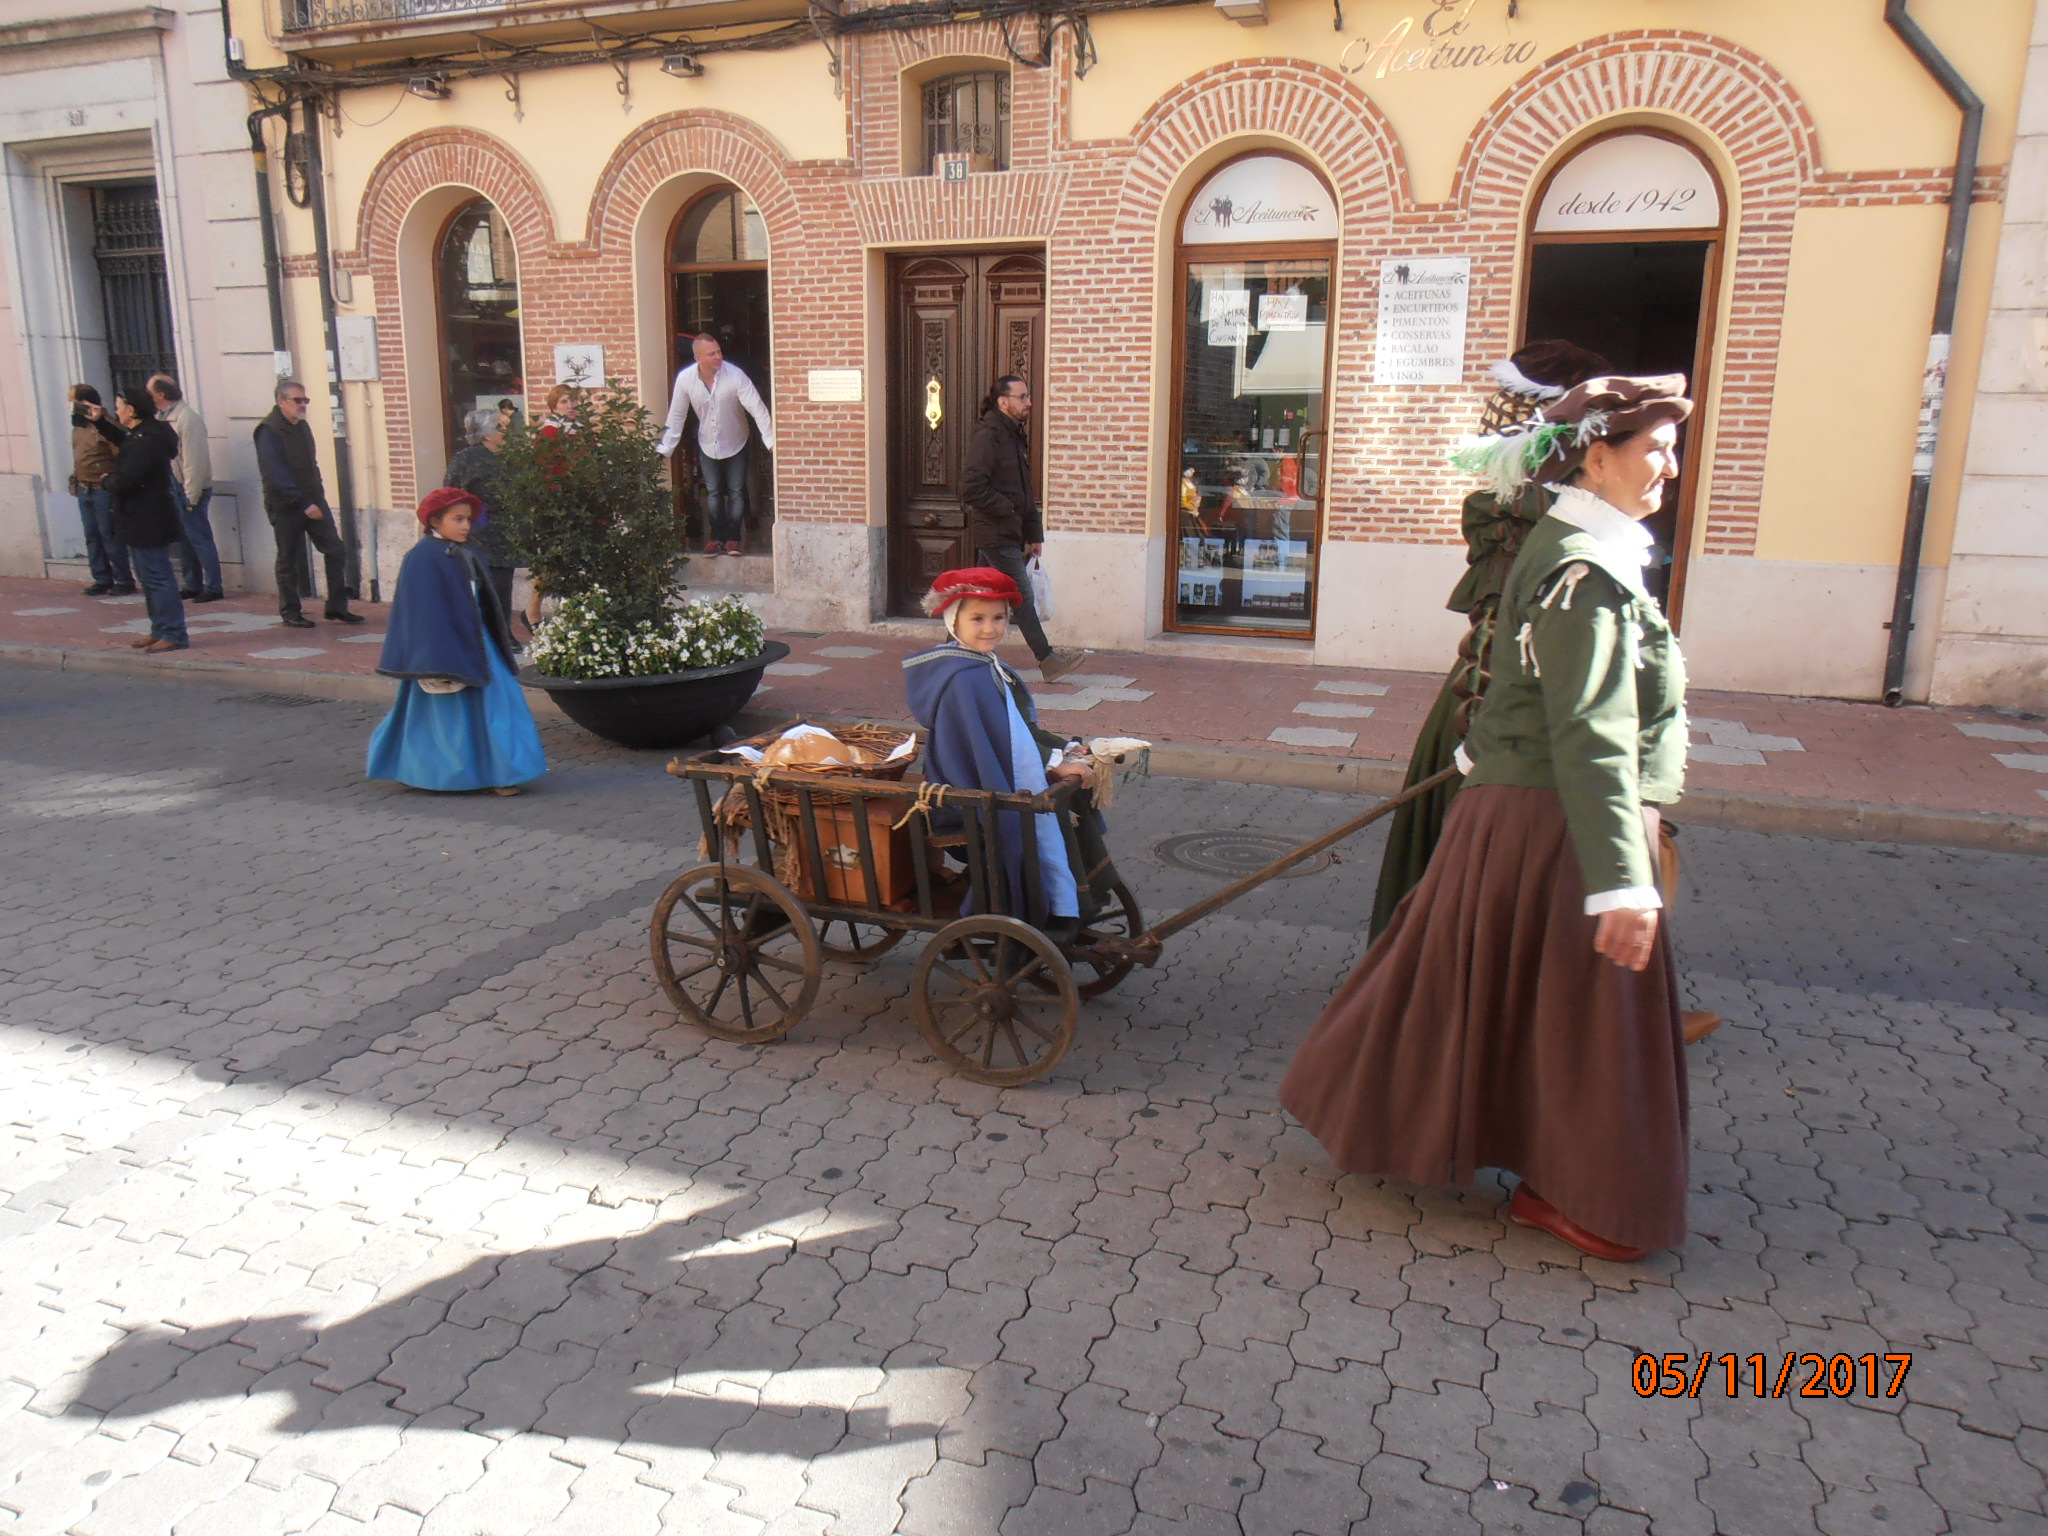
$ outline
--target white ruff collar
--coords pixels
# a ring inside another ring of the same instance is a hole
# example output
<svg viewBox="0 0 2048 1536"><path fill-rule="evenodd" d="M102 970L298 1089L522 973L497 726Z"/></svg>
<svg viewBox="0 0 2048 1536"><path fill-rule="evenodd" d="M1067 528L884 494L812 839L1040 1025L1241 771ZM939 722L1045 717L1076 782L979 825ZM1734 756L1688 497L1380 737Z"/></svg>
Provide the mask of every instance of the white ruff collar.
<svg viewBox="0 0 2048 1536"><path fill-rule="evenodd" d="M1549 514L1590 534L1616 563L1623 566L1647 566L1652 558L1654 538L1643 522L1629 517L1602 498L1578 486L1567 485L1559 488Z"/></svg>

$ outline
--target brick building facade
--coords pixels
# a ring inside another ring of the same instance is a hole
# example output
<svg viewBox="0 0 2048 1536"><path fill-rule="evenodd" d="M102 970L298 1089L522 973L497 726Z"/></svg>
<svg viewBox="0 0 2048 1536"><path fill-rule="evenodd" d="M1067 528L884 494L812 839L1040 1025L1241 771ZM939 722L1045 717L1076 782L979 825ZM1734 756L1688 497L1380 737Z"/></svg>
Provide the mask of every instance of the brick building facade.
<svg viewBox="0 0 2048 1536"><path fill-rule="evenodd" d="M660 414L682 349L673 231L697 198L737 188L765 233L765 317L777 438L745 558L693 565L691 585L753 589L776 622L854 628L887 616L946 548L949 445L979 391L949 369L1023 359L1032 377L1060 640L1106 647L1228 646L1232 654L1437 669L1462 623L1441 606L1463 564L1457 510L1470 486L1443 459L1489 389L1487 368L1529 334L1542 190L1587 147L1621 134L1683 145L1721 215L1691 232L1594 225L1614 261L1675 233L1701 252L1691 336L1703 386L1672 570L1696 678L1706 686L1869 696L1879 687L1955 139L1955 111L1876 15L1795 21L1697 0L1618 0L1510 8L1492 1L1359 0L1342 32L1309 0L1272 0L1269 26L1241 29L1207 6L1096 16L1091 32L1056 27L1043 68L997 20L865 33L772 53L706 55L701 79L597 62L527 77L520 100L496 74L451 79L441 100L389 87L342 93L325 129L339 303L375 323L376 378L336 383L355 430L370 565L388 579L412 534L407 508L437 479L451 444L434 271L451 214L481 197L498 209L516 251L521 392L536 408L562 348L603 347L606 371ZM1285 248L1277 282L1308 290L1325 373L1255 400L1257 367L1303 341L1211 329L1206 352L1186 309L1196 258L1259 263L1258 244L1182 249L1183 216L1212 175L1250 155L1297 161L1328 191L1334 224L1320 245ZM1908 690L1925 697L2033 9L2029 0L1973 6L1922 0L1923 21L1989 105ZM1457 382L1376 384L1382 275L1446 257L1470 266ZM970 160L956 181L929 157L930 83L976 73L1001 77L1006 157ZM1222 582L1287 588L1272 613L1210 622L1186 596L1195 533L1223 546ZM240 0L254 64L346 52L368 29L286 30L275 6ZM309 220L287 211L288 283L303 367L319 359ZM1227 454L1182 418L1203 366L1253 415ZM1673 324L1648 298L1641 327Z"/></svg>

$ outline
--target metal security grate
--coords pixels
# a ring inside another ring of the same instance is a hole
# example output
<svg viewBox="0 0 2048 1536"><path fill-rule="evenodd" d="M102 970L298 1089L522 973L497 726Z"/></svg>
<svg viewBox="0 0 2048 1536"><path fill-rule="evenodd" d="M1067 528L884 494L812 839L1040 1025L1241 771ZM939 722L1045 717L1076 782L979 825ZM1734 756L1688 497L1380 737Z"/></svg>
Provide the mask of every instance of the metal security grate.
<svg viewBox="0 0 2048 1536"><path fill-rule="evenodd" d="M299 32L409 20L434 16L510 9L522 0L283 0L283 23L285 32Z"/></svg>
<svg viewBox="0 0 2048 1536"><path fill-rule="evenodd" d="M1010 77L1007 71L978 71L945 76L925 84L922 97L926 173L930 173L939 154L962 153L983 158L995 170L1007 169L1010 129Z"/></svg>
<svg viewBox="0 0 2048 1536"><path fill-rule="evenodd" d="M154 372L177 372L173 330L157 192L154 181L92 188L94 258L99 272L113 386L116 392L144 384Z"/></svg>
<svg viewBox="0 0 2048 1536"><path fill-rule="evenodd" d="M1235 880L1264 868L1299 845L1296 840L1276 835L1234 830L1195 832L1170 836L1154 846L1155 855L1170 866ZM1328 867L1335 859L1327 850L1286 871L1282 878L1306 875Z"/></svg>

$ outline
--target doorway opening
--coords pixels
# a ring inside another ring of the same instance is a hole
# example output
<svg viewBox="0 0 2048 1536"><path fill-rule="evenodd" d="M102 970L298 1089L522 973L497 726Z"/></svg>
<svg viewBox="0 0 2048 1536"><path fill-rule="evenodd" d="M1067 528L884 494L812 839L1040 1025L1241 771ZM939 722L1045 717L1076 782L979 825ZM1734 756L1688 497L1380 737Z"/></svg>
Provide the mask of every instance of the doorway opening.
<svg viewBox="0 0 2048 1536"><path fill-rule="evenodd" d="M1663 507L1646 522L1656 548L1644 581L1677 627L1682 611L1684 580L1701 471L1695 452L1710 391L1714 309L1724 231L1721 192L1711 169L1690 145L1665 135L1632 129L1592 141L1557 170L1535 205L1520 340L1561 339L1604 355L1617 373L1635 375L1685 374L1696 406L1693 417L1680 428L1681 475L1665 487Z"/></svg>
<svg viewBox="0 0 2048 1536"><path fill-rule="evenodd" d="M152 374L178 372L158 192L154 180L91 187L92 255L98 274L111 380L114 392L142 386Z"/></svg>
<svg viewBox="0 0 2048 1536"><path fill-rule="evenodd" d="M1036 251L949 251L899 255L890 261L891 328L887 420L888 439L889 612L899 616L920 614L919 600L942 571L983 563L970 544L959 475L968 438L980 419L983 398L997 376L1014 374L1028 381L1034 401L1043 399L1046 262ZM1033 493L1043 507L1043 418L1034 416L1028 426Z"/></svg>
<svg viewBox="0 0 2048 1536"><path fill-rule="evenodd" d="M742 190L730 184L711 188L681 208L669 241L671 377L693 364L692 341L700 333L717 337L725 362L740 367L773 413L767 238L763 216ZM771 555L775 508L771 460L757 430L749 430L741 545L743 555ZM710 538L694 416L671 462L677 512L693 550Z"/></svg>

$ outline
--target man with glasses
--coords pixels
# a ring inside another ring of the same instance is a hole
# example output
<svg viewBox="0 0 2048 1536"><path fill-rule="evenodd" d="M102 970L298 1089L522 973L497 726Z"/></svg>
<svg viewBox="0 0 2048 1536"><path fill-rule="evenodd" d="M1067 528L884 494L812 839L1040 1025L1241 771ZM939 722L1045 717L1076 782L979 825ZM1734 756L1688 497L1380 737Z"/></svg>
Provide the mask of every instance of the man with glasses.
<svg viewBox="0 0 2048 1536"><path fill-rule="evenodd" d="M332 622L361 625L363 617L347 610L346 549L325 496L313 433L305 418L310 400L304 384L287 378L277 384L274 409L256 426L254 434L265 512L272 527L276 546L275 572L281 623L294 629L315 627L302 611L298 572L299 539L309 537L323 558L326 583L325 617Z"/></svg>
<svg viewBox="0 0 2048 1536"><path fill-rule="evenodd" d="M1055 681L1080 666L1086 654L1055 650L1048 641L1033 602L1025 561L1043 552L1042 516L1032 493L1030 449L1024 428L1033 404L1028 382L1018 375L1005 375L995 382L964 452L960 494L966 510L970 543L980 564L1000 571L1015 583L1023 599L1013 615L1047 682Z"/></svg>

